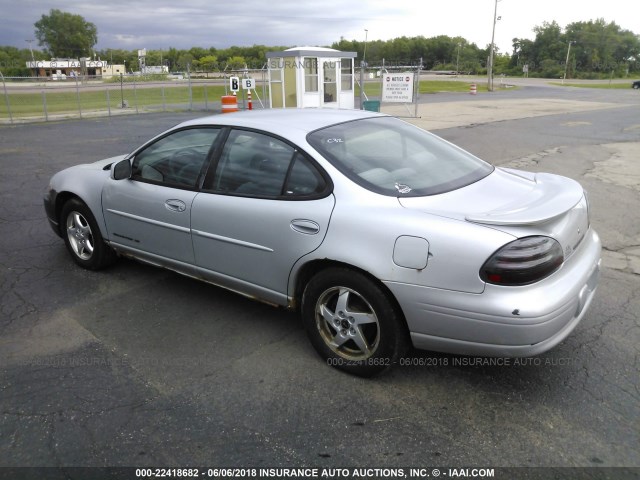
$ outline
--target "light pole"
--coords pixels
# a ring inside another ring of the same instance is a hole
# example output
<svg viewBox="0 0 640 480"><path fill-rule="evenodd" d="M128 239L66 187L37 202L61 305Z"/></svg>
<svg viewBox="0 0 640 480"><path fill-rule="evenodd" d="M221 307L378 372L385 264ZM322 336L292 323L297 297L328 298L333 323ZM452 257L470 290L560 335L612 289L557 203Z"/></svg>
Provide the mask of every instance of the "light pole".
<svg viewBox="0 0 640 480"><path fill-rule="evenodd" d="M565 69L562 83L564 86L564 82L566 79L568 67L569 58L571 47L571 45L577 43L574 41L569 41L567 55L565 63Z"/></svg>
<svg viewBox="0 0 640 480"><path fill-rule="evenodd" d="M36 72L36 68L33 50L32 47L32 42L35 40L33 39L26 39L28 40L24 40L29 44L29 47L31 55L31 62L32 60L31 66L33 70L34 76L37 76Z"/></svg>
<svg viewBox="0 0 640 480"><path fill-rule="evenodd" d="M123 91L123 73L120 73L121 99L121 108L125 108L124 96Z"/></svg>
<svg viewBox="0 0 640 480"><path fill-rule="evenodd" d="M460 41L457 45L458 47L457 51L456 70L456 78L458 77L459 71L459 61L460 53L461 43Z"/></svg>
<svg viewBox="0 0 640 480"><path fill-rule="evenodd" d="M495 43L495 30L497 21L502 17L497 17L497 5L500 0L495 0L494 17L492 34L492 38L490 48L490 52L488 70L488 91L493 92L493 66Z"/></svg>
<svg viewBox="0 0 640 480"><path fill-rule="evenodd" d="M364 89L364 85L365 79L364 74L364 70L366 67L366 53L368 34L368 29L365 29L365 41L363 57L362 61L360 65L360 108L364 110L364 100L365 96Z"/></svg>
<svg viewBox="0 0 640 480"><path fill-rule="evenodd" d="M366 65L366 54L368 35L368 29L365 29L365 43L364 47L363 60L362 62L365 67Z"/></svg>
<svg viewBox="0 0 640 480"><path fill-rule="evenodd" d="M124 74L120 72L121 100L121 107L122 109L126 108L126 104L124 98L123 88ZM123 60L124 68L124 72L126 75L126 60Z"/></svg>
<svg viewBox="0 0 640 480"><path fill-rule="evenodd" d="M26 39L28 40L24 40L29 44L29 46L31 57L32 62L36 63L35 62L34 55L32 47L32 43L34 42L34 39Z"/></svg>
<svg viewBox="0 0 640 480"><path fill-rule="evenodd" d="M365 42L364 46L363 59L361 63L360 69L361 91L361 106L362 104L362 95L364 95L364 80L365 82L364 71L367 66L366 59L366 55L368 36L368 29L364 29L365 33Z"/></svg>

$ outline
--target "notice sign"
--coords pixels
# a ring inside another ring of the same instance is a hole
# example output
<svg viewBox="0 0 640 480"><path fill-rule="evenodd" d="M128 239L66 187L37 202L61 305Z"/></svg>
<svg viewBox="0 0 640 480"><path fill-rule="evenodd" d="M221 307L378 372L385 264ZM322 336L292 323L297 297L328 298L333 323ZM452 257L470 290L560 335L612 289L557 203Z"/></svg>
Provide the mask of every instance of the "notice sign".
<svg viewBox="0 0 640 480"><path fill-rule="evenodd" d="M385 73L383 76L383 82L382 101L386 102L409 103L413 102L414 73L399 73L395 74Z"/></svg>

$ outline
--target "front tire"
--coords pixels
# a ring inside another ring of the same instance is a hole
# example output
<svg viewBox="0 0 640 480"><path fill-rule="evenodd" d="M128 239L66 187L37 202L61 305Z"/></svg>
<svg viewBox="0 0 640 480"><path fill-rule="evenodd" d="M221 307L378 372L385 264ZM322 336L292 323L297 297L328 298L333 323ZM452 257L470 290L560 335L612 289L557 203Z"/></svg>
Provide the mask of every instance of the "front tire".
<svg viewBox="0 0 640 480"><path fill-rule="evenodd" d="M387 292L378 284L360 272L344 268L332 268L322 271L314 276L305 288L302 300L302 319L309 338L315 349L330 365L358 376L369 377L381 373L396 363L408 346L408 335L404 319Z"/></svg>
<svg viewBox="0 0 640 480"><path fill-rule="evenodd" d="M113 263L116 259L116 254L104 241L96 221L89 208L84 203L77 199L71 199L63 206L61 214L61 222L63 237L67 248L75 262L82 267L91 270L99 270Z"/></svg>

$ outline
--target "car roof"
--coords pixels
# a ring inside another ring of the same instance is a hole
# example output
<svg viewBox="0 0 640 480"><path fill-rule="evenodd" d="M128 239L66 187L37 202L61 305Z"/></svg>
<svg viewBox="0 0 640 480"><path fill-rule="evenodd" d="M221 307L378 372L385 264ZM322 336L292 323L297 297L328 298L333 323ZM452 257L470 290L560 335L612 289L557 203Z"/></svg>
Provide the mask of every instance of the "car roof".
<svg viewBox="0 0 640 480"><path fill-rule="evenodd" d="M378 117L387 115L362 110L306 108L304 109L269 109L245 111L208 116L181 123L178 128L199 125L226 125L260 129L285 136L295 131L299 134L306 134L312 131L335 124L366 118Z"/></svg>

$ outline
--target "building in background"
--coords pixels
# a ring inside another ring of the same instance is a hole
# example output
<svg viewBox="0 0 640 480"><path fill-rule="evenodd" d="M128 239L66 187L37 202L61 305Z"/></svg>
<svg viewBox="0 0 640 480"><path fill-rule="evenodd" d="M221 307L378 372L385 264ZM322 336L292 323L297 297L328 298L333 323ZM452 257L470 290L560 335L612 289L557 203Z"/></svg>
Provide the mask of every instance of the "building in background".
<svg viewBox="0 0 640 480"><path fill-rule="evenodd" d="M68 77L79 77L84 76L97 77L101 77L106 69L108 69L108 62L100 59L96 60L89 58L74 59L61 58L57 59L30 61L26 62L27 68L31 69L35 77L49 77L55 80L64 79Z"/></svg>

